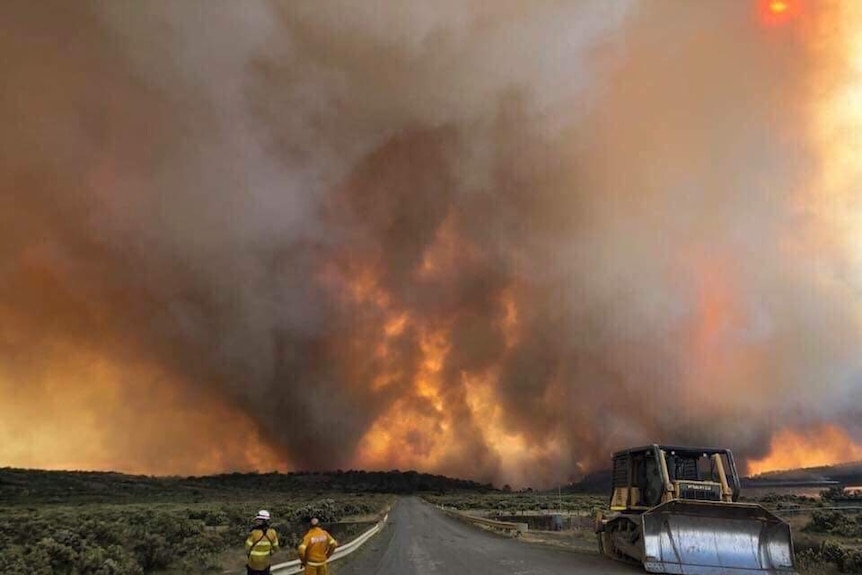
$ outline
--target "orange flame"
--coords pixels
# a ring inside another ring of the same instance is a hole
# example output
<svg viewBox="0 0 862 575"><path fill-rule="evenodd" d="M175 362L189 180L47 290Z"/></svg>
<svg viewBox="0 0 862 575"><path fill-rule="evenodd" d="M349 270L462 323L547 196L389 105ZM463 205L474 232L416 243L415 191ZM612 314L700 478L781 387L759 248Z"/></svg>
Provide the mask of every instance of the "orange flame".
<svg viewBox="0 0 862 575"><path fill-rule="evenodd" d="M117 365L95 354L58 344L56 357L49 364L53 367L39 380L20 381L10 374L0 373L0 389L5 395L0 407L0 460L6 465L26 468L107 470L145 474L207 474L227 471L286 470L287 463L280 453L264 438L253 419L210 393L196 393L161 373L139 365ZM132 379L149 382L147 388L135 391L125 387L124 382ZM22 394L17 391L25 386L39 393Z"/></svg>
<svg viewBox="0 0 862 575"><path fill-rule="evenodd" d="M764 458L747 462L749 474L755 475L770 471L814 467L849 461L862 460L862 445L853 441L845 430L831 424L825 424L813 430L803 431L786 428L774 435L770 443L770 453Z"/></svg>
<svg viewBox="0 0 862 575"><path fill-rule="evenodd" d="M523 435L508 428L495 393L499 369L493 366L474 373L461 372L459 382L443 381L453 375L444 373L451 346L454 317L439 316L432 319L416 316L401 308L376 279L373 266L365 268L350 257L350 264L325 276L353 286L343 292L352 305L374 309L374 316L383 318L374 347L380 370L372 383L372 389L379 392L404 374L392 350L393 342L409 329L415 334L419 357L408 391L397 397L372 425L361 440L353 462L355 466L373 469L410 468L463 475L464 470L447 467L457 460L467 444L483 443L503 467L503 475L514 484L526 484L528 479L521 474L524 460L536 454L536 447L528 444ZM458 233L452 216L444 219L416 269L414 278L418 282L433 282L456 271L461 266L472 265L480 256ZM497 304L497 326L508 351L515 347L521 334L517 287L510 286L500 292ZM462 418L482 424L470 428L470 439L459 436L465 429ZM561 448L555 442L546 442L539 451L552 451ZM445 396L454 389L458 390L456 398Z"/></svg>
<svg viewBox="0 0 862 575"><path fill-rule="evenodd" d="M451 435L448 415L441 395L440 373L449 349L445 331L423 333L420 339L421 362L419 371L413 383L413 392L395 401L387 412L375 422L360 444L360 449L355 458L358 466L379 469L418 467L432 470L444 456L448 448L454 448L458 439Z"/></svg>

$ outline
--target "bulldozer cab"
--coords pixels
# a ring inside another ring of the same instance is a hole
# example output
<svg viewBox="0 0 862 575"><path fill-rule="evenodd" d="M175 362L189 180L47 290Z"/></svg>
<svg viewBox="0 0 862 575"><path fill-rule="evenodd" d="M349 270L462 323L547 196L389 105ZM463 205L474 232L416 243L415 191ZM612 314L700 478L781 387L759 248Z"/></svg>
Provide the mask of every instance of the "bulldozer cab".
<svg viewBox="0 0 862 575"><path fill-rule="evenodd" d="M618 511L627 510L631 511L644 510L675 499L736 502L739 496L739 479L731 451L726 449L688 448L654 445L629 449L615 453L613 459L613 486L610 504L611 510Z"/></svg>

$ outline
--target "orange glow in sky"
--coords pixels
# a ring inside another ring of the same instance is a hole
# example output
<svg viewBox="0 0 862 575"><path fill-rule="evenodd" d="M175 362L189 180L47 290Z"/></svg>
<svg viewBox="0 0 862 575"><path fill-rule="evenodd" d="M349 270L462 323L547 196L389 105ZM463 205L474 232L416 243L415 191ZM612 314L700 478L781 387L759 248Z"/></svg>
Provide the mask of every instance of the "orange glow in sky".
<svg viewBox="0 0 862 575"><path fill-rule="evenodd" d="M789 7L787 3L783 1L779 0L775 0L769 3L769 9L773 14L779 14L783 13L787 11Z"/></svg>
<svg viewBox="0 0 862 575"><path fill-rule="evenodd" d="M758 10L760 21L767 26L771 26L782 25L795 18L799 15L799 6L785 0L762 0L758 5Z"/></svg>
<svg viewBox="0 0 862 575"><path fill-rule="evenodd" d="M264 437L255 421L220 397L187 389L173 378L156 369L140 365L118 364L96 354L56 343L56 356L49 354L52 366L46 367L44 379L22 382L0 370L0 391L5 399L0 404L0 461L4 465L29 468L116 471L137 474L203 475L228 471L287 470L287 463L278 450ZM25 386L39 391L39 402L20 392ZM147 383L136 389L127 389L123 384L131 378Z"/></svg>
<svg viewBox="0 0 862 575"><path fill-rule="evenodd" d="M862 445L855 443L844 430L831 424L827 424L812 430L795 430L787 428L772 437L770 454L761 459L748 462L748 473L754 475L774 470L784 470L822 466L847 461L862 460Z"/></svg>
<svg viewBox="0 0 862 575"><path fill-rule="evenodd" d="M246 51L230 48L210 61L208 37L195 24L167 27L178 48L148 53L150 18L128 18L122 9L102 18L83 7L79 18L97 31L64 48L65 23L0 35L2 52L22 55L11 84L34 84L15 98L0 138L0 427L0 466L111 470L153 474L197 474L303 466L412 469L538 488L556 473L607 466L609 449L711 433L753 473L862 459L862 434L846 425L859 411L840 395L844 374L862 373L857 351L862 335L862 86L862 1L753 0L742 3L695 3L690 16L671 6L619 19L623 42L611 42L615 27L571 26L576 14L514 1L502 20L493 10L423 10L406 33L392 20L362 17L355 27L325 11L302 10L264 34L255 28ZM677 15L686 22L669 47L664 26ZM113 41L132 21L130 44L119 51ZM219 83L199 82L198 71L212 71ZM319 438L324 449L306 450L305 437ZM44 85L76 85L67 96ZM175 125L203 140L176 138ZM37 12L20 20L48 25ZM91 118L104 102L119 104ZM544 40L560 28L561 42Z"/></svg>

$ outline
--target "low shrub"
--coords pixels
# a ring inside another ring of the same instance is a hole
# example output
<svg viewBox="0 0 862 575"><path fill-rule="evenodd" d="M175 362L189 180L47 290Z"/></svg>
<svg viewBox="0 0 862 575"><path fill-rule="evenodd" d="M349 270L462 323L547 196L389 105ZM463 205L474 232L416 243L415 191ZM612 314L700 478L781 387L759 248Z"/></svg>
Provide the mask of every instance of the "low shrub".
<svg viewBox="0 0 862 575"><path fill-rule="evenodd" d="M795 552L797 567L801 572L810 573L818 573L826 571L829 565L834 565L836 570L840 573L857 574L862 573L862 550L843 546L833 541L826 540L816 544L797 544Z"/></svg>
<svg viewBox="0 0 862 575"><path fill-rule="evenodd" d="M217 502L188 504L123 505L91 504L79 506L8 507L0 515L0 574L46 575L111 574L138 575L155 572L221 572L220 557L232 549L241 557L253 515L260 508L270 509L286 556L295 548L308 525L302 520L313 515L325 523L333 523L346 516L380 512L389 498L385 496L368 496L358 499L351 495L310 500L297 493L292 499L282 496L277 500L258 500L250 502Z"/></svg>
<svg viewBox="0 0 862 575"><path fill-rule="evenodd" d="M849 513L836 510L813 510L811 520L802 530L813 533L829 534L844 537L858 538L862 536L862 515Z"/></svg>

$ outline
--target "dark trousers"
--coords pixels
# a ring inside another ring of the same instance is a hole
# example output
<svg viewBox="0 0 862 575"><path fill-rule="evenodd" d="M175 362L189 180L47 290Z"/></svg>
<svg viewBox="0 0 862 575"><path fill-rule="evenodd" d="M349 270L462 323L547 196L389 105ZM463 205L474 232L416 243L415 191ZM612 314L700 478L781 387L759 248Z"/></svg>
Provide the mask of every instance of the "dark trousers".
<svg viewBox="0 0 862 575"><path fill-rule="evenodd" d="M270 567L268 567L264 570L255 570L250 567L247 566L247 575L270 575L271 571L270 572Z"/></svg>

